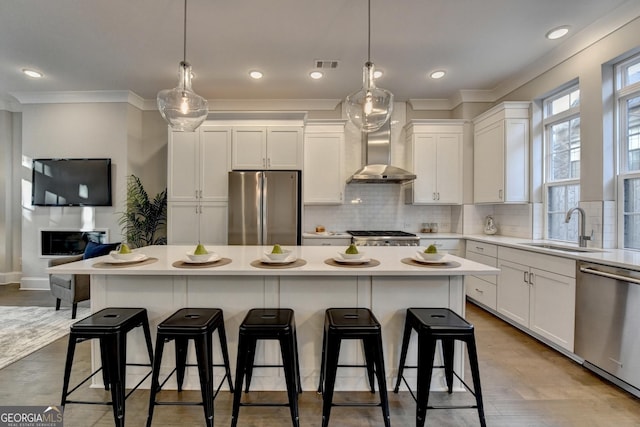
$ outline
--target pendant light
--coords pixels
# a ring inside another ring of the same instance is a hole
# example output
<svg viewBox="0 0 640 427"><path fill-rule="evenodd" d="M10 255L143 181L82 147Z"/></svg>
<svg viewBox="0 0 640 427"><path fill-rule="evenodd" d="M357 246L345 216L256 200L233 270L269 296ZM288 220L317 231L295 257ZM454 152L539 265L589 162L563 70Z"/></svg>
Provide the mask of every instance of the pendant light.
<svg viewBox="0 0 640 427"><path fill-rule="evenodd" d="M195 93L191 87L192 71L192 67L186 60L187 9L187 0L184 0L184 32L183 59L179 65L179 77L178 86L172 89L166 89L159 92L157 96L157 104L161 115L169 124L173 130L180 131L194 131L203 123L207 116L208 112L208 101Z"/></svg>
<svg viewBox="0 0 640 427"><path fill-rule="evenodd" d="M347 96L346 101L346 112L349 120L364 132L368 133L380 129L390 117L393 109L393 94L387 90L375 86L374 75L375 68L371 60L371 0L368 0L368 47L367 60L363 68L363 87L358 91Z"/></svg>

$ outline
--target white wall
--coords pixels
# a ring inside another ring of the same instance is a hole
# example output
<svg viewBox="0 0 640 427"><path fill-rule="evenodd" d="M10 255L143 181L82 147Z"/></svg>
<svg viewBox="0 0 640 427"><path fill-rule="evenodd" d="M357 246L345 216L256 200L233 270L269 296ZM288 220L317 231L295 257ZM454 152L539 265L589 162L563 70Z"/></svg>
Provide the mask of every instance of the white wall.
<svg viewBox="0 0 640 427"><path fill-rule="evenodd" d="M97 104L50 104L24 105L23 112L22 151L27 161L21 165L22 193L22 274L21 287L27 289L39 288L48 289L48 278L45 270L48 260L39 257L38 238L40 229L45 227L78 229L86 227L108 228L111 241L120 241L120 230L118 224L118 215L123 209L126 191L126 177L129 172L128 159L130 137L128 129L132 127L130 105L122 103L101 103ZM114 205L110 207L83 208L79 207L30 207L30 183L31 179L30 160L39 157L103 157L112 159L112 188Z"/></svg>

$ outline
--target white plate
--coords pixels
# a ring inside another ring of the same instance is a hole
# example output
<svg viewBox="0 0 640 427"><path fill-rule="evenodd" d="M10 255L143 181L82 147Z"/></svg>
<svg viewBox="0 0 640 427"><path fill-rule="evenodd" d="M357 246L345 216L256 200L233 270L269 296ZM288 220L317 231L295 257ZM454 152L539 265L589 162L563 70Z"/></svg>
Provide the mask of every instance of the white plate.
<svg viewBox="0 0 640 427"><path fill-rule="evenodd" d="M209 260L201 261L194 261L190 259L187 257L182 260L184 263L191 264L202 264L215 262L223 258L219 254L215 254L208 259Z"/></svg>
<svg viewBox="0 0 640 427"><path fill-rule="evenodd" d="M424 264L445 264L449 261L446 256L444 256L438 260L426 260L422 258L421 258L416 254L411 258L415 261Z"/></svg>
<svg viewBox="0 0 640 427"><path fill-rule="evenodd" d="M131 259L124 260L122 259L118 259L111 257L106 259L104 262L110 264L116 264L131 263L140 262L146 260L148 257L144 254L140 253L135 257Z"/></svg>
<svg viewBox="0 0 640 427"><path fill-rule="evenodd" d="M362 264L370 262L372 260L369 258L365 257L354 259L347 259L337 256L332 259L336 262L346 264Z"/></svg>
<svg viewBox="0 0 640 427"><path fill-rule="evenodd" d="M291 255L290 256L286 258L283 260L272 260L264 256L261 258L261 262L265 264L289 264L294 262L298 259L295 256Z"/></svg>

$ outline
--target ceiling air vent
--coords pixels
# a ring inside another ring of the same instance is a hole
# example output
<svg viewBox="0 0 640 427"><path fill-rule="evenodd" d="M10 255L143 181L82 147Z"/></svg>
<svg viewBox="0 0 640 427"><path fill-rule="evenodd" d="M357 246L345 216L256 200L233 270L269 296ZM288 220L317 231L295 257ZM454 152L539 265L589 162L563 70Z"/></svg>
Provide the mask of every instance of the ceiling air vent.
<svg viewBox="0 0 640 427"><path fill-rule="evenodd" d="M315 60L315 68L320 69L335 69L338 67L339 61L335 60Z"/></svg>

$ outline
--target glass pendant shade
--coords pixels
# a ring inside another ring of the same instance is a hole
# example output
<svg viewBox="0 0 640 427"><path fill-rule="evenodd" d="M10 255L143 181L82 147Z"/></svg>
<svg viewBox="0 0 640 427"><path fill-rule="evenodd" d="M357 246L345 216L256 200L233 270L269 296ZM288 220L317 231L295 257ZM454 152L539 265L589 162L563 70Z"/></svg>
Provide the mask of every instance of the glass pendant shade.
<svg viewBox="0 0 640 427"><path fill-rule="evenodd" d="M375 86L373 74L374 72L374 64L368 61L363 68L363 87L358 91L347 96L346 101L346 112L349 120L364 132L372 132L381 128L390 117L393 109L393 94L389 91Z"/></svg>
<svg viewBox="0 0 640 427"><path fill-rule="evenodd" d="M178 86L172 89L166 89L159 92L157 96L157 102L158 108L162 116L169 124L173 130L180 131L195 131L204 121L207 117L208 113L208 101L195 93L191 88L192 68L189 63L182 61L179 68L179 79Z"/></svg>

